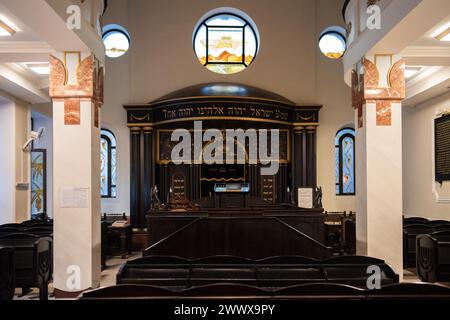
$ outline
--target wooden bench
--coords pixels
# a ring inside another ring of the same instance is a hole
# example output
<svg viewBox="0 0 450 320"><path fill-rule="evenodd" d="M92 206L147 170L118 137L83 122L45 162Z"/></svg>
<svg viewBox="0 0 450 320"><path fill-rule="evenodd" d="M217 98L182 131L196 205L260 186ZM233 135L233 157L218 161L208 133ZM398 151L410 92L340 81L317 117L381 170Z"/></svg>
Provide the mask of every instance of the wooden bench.
<svg viewBox="0 0 450 320"><path fill-rule="evenodd" d="M369 276L367 272L369 266L377 265L381 271L381 281L382 285L397 283L399 278L390 267L381 260L367 257L351 256L337 257L321 261L309 258L294 256L281 256L255 260L232 256L216 256L197 259L187 259L178 257L148 256L123 263L117 275L117 284L140 284L153 285L177 289L183 289L191 287L217 283L235 283L267 288L277 288L315 282L329 282L346 284L361 287L366 287Z"/></svg>
<svg viewBox="0 0 450 320"><path fill-rule="evenodd" d="M411 217L409 218L404 218L403 221L403 226L405 226L413 224L426 224L431 221L426 218L418 217Z"/></svg>
<svg viewBox="0 0 450 320"><path fill-rule="evenodd" d="M433 230L430 226L423 224L413 224L403 227L403 262L404 268L416 268L416 236L423 234L429 234L433 232Z"/></svg>
<svg viewBox="0 0 450 320"><path fill-rule="evenodd" d="M0 247L0 301L8 300L12 300L14 296L15 285L14 284L14 252L12 248L8 247Z"/></svg>
<svg viewBox="0 0 450 320"><path fill-rule="evenodd" d="M427 282L450 281L450 231L442 231L429 234L419 235L417 238L417 268L418 274L421 280Z"/></svg>
<svg viewBox="0 0 450 320"><path fill-rule="evenodd" d="M11 247L14 251L15 287L24 288L30 288L34 287L39 288L39 298L42 300L48 300L48 283L51 276L52 265L51 256L51 250L52 242L51 238L43 237L21 233L16 234L11 234L0 236L0 246Z"/></svg>
<svg viewBox="0 0 450 320"><path fill-rule="evenodd" d="M254 301L259 300L269 300L273 301L284 300L386 300L409 300L413 299L428 300L443 300L450 301L450 288L432 284L403 283L384 286L380 289L371 290L363 289L341 284L325 283L311 283L274 290L270 290L241 284L214 284L191 288L180 291L176 291L154 286L144 285L119 285L86 291L79 296L78 300L153 300L157 299L186 300L228 300L233 299Z"/></svg>

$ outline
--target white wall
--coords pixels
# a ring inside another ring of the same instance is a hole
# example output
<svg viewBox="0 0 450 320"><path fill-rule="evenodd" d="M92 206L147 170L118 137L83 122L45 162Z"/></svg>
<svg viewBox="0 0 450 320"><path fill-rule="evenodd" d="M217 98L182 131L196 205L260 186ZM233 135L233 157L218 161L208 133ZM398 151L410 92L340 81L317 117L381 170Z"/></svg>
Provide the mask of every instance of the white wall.
<svg viewBox="0 0 450 320"><path fill-rule="evenodd" d="M46 169L47 170L46 181L47 210L47 214L51 219L53 216L53 123L52 118L47 117L39 113L33 112L32 116L34 120L34 129L37 130L42 127L45 127L45 132L42 138L38 141L34 143L34 149L46 149L47 164Z"/></svg>
<svg viewBox="0 0 450 320"><path fill-rule="evenodd" d="M317 62L316 66L317 74L317 92L316 103L323 105L320 115L320 125L318 129L317 146L317 163L318 185L321 185L323 190L323 205L326 211L356 211L356 196L336 196L335 187L335 136L338 131L344 127L354 127L354 110L352 106L350 88L343 82L342 65L341 60L331 60L322 55L317 46ZM342 26L343 21L341 13L342 5L341 1L329 1L323 0L317 2L316 6L317 16L316 27L318 34L327 27L331 25L335 25Z"/></svg>
<svg viewBox="0 0 450 320"><path fill-rule="evenodd" d="M130 133L127 124L126 114L122 106L130 101L130 69L131 53L134 49L135 45L135 40L133 34L132 37L131 51L121 57L114 59L106 58L105 96L105 100L101 110L101 126L112 131L115 135L117 142L117 198L105 199L101 199L101 213L120 213L125 212L129 215L130 207ZM128 11L129 12L130 1L113 0L108 2L108 12L104 20L104 25L111 23L120 24L128 30L130 30Z"/></svg>
<svg viewBox="0 0 450 320"><path fill-rule="evenodd" d="M444 182L442 187L434 181L434 120L439 112L450 109L450 93L446 94L414 107L405 108L403 115L403 184L404 188L403 209L404 215L409 217L414 216L425 217L431 219L439 219L450 220L450 182Z"/></svg>
<svg viewBox="0 0 450 320"><path fill-rule="evenodd" d="M131 1L111 0L103 24L116 23L125 27L131 35L131 47L128 53L117 59L106 59L105 103L102 109L102 126L112 130L118 141L118 198L102 200L102 212L129 212L129 178L130 174L129 157L129 130L126 126L126 114L121 105L131 103L147 103L173 91L196 84L212 82L235 82L254 86L280 94L300 105L323 104L318 139L318 183L324 190L324 203L326 210L355 210L354 197L336 197L334 193L334 136L341 127L353 123L353 112L350 101L351 95L350 88L344 84L341 61L326 60L317 49L317 42L322 30L330 24L342 24L341 1L317 0L229 0L171 0L163 1L135 0ZM221 75L210 72L199 63L192 48L192 37L194 28L199 19L207 12L217 7L234 7L247 13L255 22L260 32L261 42L259 54L248 69L235 75Z"/></svg>
<svg viewBox="0 0 450 320"><path fill-rule="evenodd" d="M14 167L14 159L13 155L14 145L14 141L11 137L11 133L13 132L14 128L13 122L9 120L13 118L14 108L14 104L8 100L0 97L0 194L2 195L0 198L0 224L10 223L15 222L15 217L14 184L15 180L14 171L10 169Z"/></svg>
<svg viewBox="0 0 450 320"><path fill-rule="evenodd" d="M30 125L30 108L28 104L12 97L5 95L0 92L0 195L0 223L21 222L30 218L30 190L17 189L16 184L20 182L29 183L30 161L29 153L23 153L22 147L29 137Z"/></svg>

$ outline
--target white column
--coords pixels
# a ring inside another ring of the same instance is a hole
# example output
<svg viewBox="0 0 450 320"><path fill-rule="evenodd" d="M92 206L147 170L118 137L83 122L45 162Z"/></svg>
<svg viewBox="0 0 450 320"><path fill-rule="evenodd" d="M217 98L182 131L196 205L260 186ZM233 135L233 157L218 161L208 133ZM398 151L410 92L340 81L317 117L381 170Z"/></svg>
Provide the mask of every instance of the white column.
<svg viewBox="0 0 450 320"><path fill-rule="evenodd" d="M50 80L50 93L53 99L53 144L54 224L54 284L56 297L71 297L86 289L98 287L100 283L101 262L100 257L101 250L100 221L101 217L100 206L100 151L99 106L102 102L97 93L99 79L98 75L103 72L92 55L80 53L63 53L51 58L52 70Z"/></svg>
<svg viewBox="0 0 450 320"><path fill-rule="evenodd" d="M359 79L359 87L362 91L357 92L357 76L353 80L356 132L356 183L357 187L356 204L357 254L383 259L403 278L402 247L402 120L402 110L401 101L404 97L404 63L398 56L385 56L369 57L365 59L362 66L357 66L357 70L361 73ZM359 95L360 99L355 99Z"/></svg>

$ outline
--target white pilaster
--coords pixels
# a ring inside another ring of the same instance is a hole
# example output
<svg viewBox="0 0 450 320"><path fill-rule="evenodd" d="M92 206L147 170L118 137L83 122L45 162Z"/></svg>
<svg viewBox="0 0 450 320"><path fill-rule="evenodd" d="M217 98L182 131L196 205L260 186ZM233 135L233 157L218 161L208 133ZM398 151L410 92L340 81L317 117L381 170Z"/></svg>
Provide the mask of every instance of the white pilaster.
<svg viewBox="0 0 450 320"><path fill-rule="evenodd" d="M402 279L403 275L403 264L402 225L403 207L402 198L403 194L402 177L402 108L401 101L405 98L404 60L394 55L380 55L364 58L354 71L352 85L353 104L355 108L356 142L355 156L356 162L356 205L357 209L356 220L357 254L379 258L385 260Z"/></svg>
<svg viewBox="0 0 450 320"><path fill-rule="evenodd" d="M70 52L51 57L52 72L50 78L50 93L53 99L53 144L54 226L54 284L56 297L64 297L73 296L86 289L98 287L100 283L101 262L100 258L101 250L100 221L101 217L100 206L100 148L99 107L102 102L101 86L103 70L96 59L88 54Z"/></svg>

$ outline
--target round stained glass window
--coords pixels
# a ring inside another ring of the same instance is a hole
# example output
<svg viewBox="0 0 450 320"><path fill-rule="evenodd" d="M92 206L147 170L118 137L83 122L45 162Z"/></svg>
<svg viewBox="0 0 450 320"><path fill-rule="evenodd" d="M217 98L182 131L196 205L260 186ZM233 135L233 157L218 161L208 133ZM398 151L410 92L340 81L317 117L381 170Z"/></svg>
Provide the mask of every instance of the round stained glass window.
<svg viewBox="0 0 450 320"><path fill-rule="evenodd" d="M331 59L340 59L345 53L347 49L346 39L340 31L336 30L332 30L338 27L331 27L323 32L319 40L319 47L322 53L327 57Z"/></svg>
<svg viewBox="0 0 450 320"><path fill-rule="evenodd" d="M128 32L122 27L118 25L109 25L104 28L103 39L106 51L105 53L107 57L113 58L117 58L125 54L129 50L130 46L130 38Z"/></svg>
<svg viewBox="0 0 450 320"><path fill-rule="evenodd" d="M258 35L256 29L250 22L239 15L232 13L219 13L210 16L201 21L194 34L194 49L199 62L209 70L221 74L233 74L241 71L247 68L253 61L257 54L259 46Z"/></svg>

